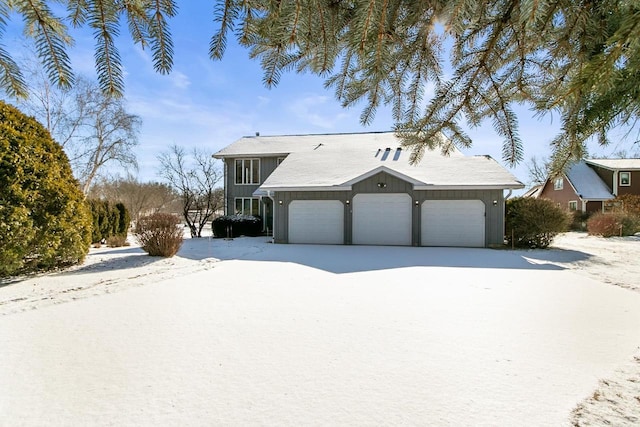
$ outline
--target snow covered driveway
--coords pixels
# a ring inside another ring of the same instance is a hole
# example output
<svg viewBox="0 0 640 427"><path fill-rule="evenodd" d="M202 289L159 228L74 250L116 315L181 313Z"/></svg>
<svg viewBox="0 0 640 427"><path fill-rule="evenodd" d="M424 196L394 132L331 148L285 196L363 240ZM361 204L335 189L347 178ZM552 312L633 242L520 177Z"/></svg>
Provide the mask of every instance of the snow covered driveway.
<svg viewBox="0 0 640 427"><path fill-rule="evenodd" d="M534 261L527 252L466 249L269 245L263 239L205 240L189 242L174 261L141 262L148 258L132 247L111 265L106 257L98 268L30 279L29 286L46 288L48 279L81 289L83 283L117 284L144 279L146 285L57 305L36 305L37 309L0 316L0 425L483 425L568 425L571 410L594 391L599 381L630 360L640 344L640 294L595 281L552 263ZM22 282L0 289L0 297L10 288L19 289ZM171 262L176 274L166 267Z"/></svg>

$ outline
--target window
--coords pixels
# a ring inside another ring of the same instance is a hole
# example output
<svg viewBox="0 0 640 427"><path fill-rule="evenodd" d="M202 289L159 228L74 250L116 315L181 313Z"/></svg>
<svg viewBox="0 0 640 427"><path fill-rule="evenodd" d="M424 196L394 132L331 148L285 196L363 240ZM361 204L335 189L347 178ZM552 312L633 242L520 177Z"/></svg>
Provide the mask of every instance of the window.
<svg viewBox="0 0 640 427"><path fill-rule="evenodd" d="M620 172L619 175L620 186L630 186L631 184L631 173L629 172Z"/></svg>
<svg viewBox="0 0 640 427"><path fill-rule="evenodd" d="M578 207L578 205L577 201L569 201L569 210L572 211L577 211Z"/></svg>
<svg viewBox="0 0 640 427"><path fill-rule="evenodd" d="M557 177L554 181L554 190L562 190L563 188L563 181L564 181L562 177L558 178Z"/></svg>
<svg viewBox="0 0 640 427"><path fill-rule="evenodd" d="M260 184L260 159L235 159L235 184Z"/></svg>
<svg viewBox="0 0 640 427"><path fill-rule="evenodd" d="M258 198L235 198L235 213L245 215L260 215L260 204Z"/></svg>

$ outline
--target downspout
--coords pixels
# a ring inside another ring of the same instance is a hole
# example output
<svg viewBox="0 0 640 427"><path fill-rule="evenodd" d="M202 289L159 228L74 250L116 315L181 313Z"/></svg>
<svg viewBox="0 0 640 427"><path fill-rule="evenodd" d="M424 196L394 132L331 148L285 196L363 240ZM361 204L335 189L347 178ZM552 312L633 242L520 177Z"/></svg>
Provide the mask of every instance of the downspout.
<svg viewBox="0 0 640 427"><path fill-rule="evenodd" d="M273 217L272 232L273 234L272 239L272 243L275 243L276 227L276 217L277 219L276 212L276 202L273 196L272 195L271 190L266 190L267 192L267 197L268 197L272 200L273 210Z"/></svg>
<svg viewBox="0 0 640 427"><path fill-rule="evenodd" d="M228 172L228 164L226 160L226 159L223 161L224 165L223 171L224 193L224 209L225 215L229 215L228 208L228 199L227 201L228 193L228 189L229 183L227 182Z"/></svg>
<svg viewBox="0 0 640 427"><path fill-rule="evenodd" d="M508 198L512 195L513 189L508 189L508 193L504 198L504 200L510 199Z"/></svg>

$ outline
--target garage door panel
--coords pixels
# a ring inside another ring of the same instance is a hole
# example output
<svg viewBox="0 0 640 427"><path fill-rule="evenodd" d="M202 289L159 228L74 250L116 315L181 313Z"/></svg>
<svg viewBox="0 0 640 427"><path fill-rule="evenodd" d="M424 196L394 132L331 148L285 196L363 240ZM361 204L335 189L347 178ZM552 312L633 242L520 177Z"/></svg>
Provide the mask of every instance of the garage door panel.
<svg viewBox="0 0 640 427"><path fill-rule="evenodd" d="M289 205L289 219L288 224L289 243L326 244L344 244L344 207L341 201L333 200L294 200Z"/></svg>
<svg viewBox="0 0 640 427"><path fill-rule="evenodd" d="M353 243L367 245L412 245L412 218L411 197L405 193L391 193L389 194L357 194L353 199Z"/></svg>
<svg viewBox="0 0 640 427"><path fill-rule="evenodd" d="M480 200L427 200L422 204L421 221L421 242L423 246L448 246L485 247L485 204Z"/></svg>

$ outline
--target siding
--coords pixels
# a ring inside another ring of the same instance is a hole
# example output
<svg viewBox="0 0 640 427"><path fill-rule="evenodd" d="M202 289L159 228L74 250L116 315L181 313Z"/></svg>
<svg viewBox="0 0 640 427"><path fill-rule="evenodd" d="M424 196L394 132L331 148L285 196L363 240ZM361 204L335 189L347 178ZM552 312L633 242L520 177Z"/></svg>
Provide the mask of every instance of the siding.
<svg viewBox="0 0 640 427"><path fill-rule="evenodd" d="M603 181L608 187L609 189L613 189L613 171L599 167L595 165L589 164L589 167L591 167Z"/></svg>
<svg viewBox="0 0 640 427"><path fill-rule="evenodd" d="M352 211L350 203L354 196L361 193L405 193L411 195L413 202L412 229L412 243L415 247L420 245L421 231L421 205L426 200L481 200L485 205L486 210L485 233L485 246L502 245L504 237L504 199L502 190L426 190L414 191L412 184L388 174L382 172L353 185L351 191L284 192L278 192L275 196L276 204L275 209L277 221L274 230L276 243L288 243L288 207L292 200L339 200L345 205L345 233L345 244L352 244ZM378 187L378 183L387 184L382 188Z"/></svg>
<svg viewBox="0 0 640 427"><path fill-rule="evenodd" d="M640 195L640 171L631 171L631 186L622 186L618 185L618 195L629 194ZM620 172L628 172L622 170Z"/></svg>
<svg viewBox="0 0 640 427"><path fill-rule="evenodd" d="M237 197L252 197L252 195L266 179L277 167L277 157L264 157L260 159L260 183L255 185L239 185L235 183L235 162L236 158L225 158L224 160L227 172L225 178L226 197L225 210L225 214L234 214L235 205L233 200ZM236 159L258 158L256 157L246 156L248 157L240 157Z"/></svg>
<svg viewBox="0 0 640 427"><path fill-rule="evenodd" d="M554 190L554 180L552 179L548 180L543 189L539 197L551 200L556 203L560 204L560 207L565 210L569 210L569 201L578 201L578 210L582 211L582 203L569 181L565 176L562 190Z"/></svg>

